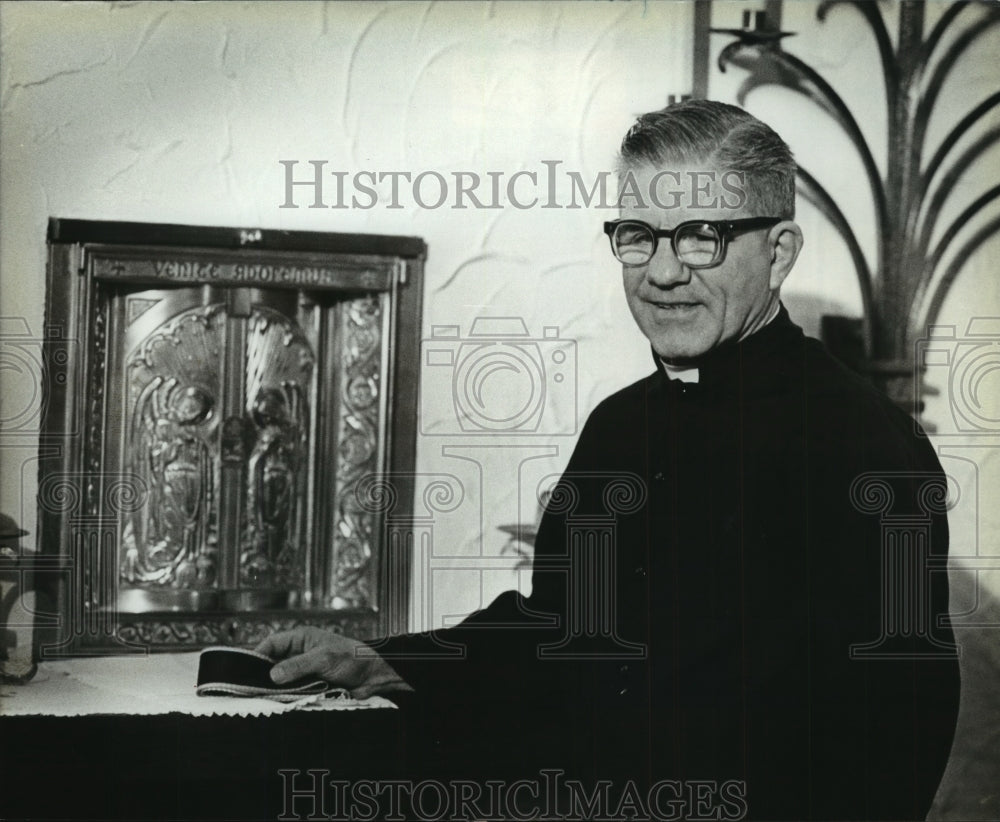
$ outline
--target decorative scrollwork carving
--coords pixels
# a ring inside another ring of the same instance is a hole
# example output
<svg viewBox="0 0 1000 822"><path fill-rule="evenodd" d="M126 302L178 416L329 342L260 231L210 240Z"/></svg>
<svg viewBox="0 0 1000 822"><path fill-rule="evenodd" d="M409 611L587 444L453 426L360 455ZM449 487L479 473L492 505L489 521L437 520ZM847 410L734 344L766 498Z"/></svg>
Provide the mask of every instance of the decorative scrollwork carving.
<svg viewBox="0 0 1000 822"><path fill-rule="evenodd" d="M359 482L376 471L379 435L383 422L380 417L379 386L383 313L379 295L367 295L344 304L340 314L342 331L341 346L343 353L339 395L342 408L340 427L337 433L338 453L336 492L338 511L333 531L335 536L334 601L348 606L361 607L370 604L371 560L374 550L376 519L380 504L395 504L392 489L373 480L360 487Z"/></svg>
<svg viewBox="0 0 1000 822"><path fill-rule="evenodd" d="M92 477L87 479L86 490L86 514L93 516L99 515L100 502L97 491L96 478L102 468L102 458L104 429L102 412L103 408L107 350L107 307L101 287L95 288L97 298L93 302L91 321L91 346L93 353L88 391L89 404L85 464Z"/></svg>
<svg viewBox="0 0 1000 822"><path fill-rule="evenodd" d="M334 614L314 617L291 615L286 617L270 615L266 617L255 616L159 620L155 619L132 621L118 627L117 636L124 642L155 647L195 647L209 645L223 645L246 646L255 644L271 634L305 626L318 627L338 633L347 633L356 637L372 636L374 617L359 617Z"/></svg>

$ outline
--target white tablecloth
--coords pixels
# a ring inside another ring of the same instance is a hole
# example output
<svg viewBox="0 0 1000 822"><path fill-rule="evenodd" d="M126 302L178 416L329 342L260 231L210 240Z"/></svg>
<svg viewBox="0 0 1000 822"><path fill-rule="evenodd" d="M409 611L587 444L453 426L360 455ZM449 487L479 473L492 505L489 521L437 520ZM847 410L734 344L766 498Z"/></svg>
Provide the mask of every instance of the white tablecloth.
<svg viewBox="0 0 1000 822"><path fill-rule="evenodd" d="M395 708L393 702L378 696L362 700L314 695L293 703L282 703L262 698L218 697L200 697L195 694L199 653L153 654L143 656L75 658L41 663L34 678L23 686L0 685L0 716L76 716L101 714L148 715L179 713L194 716L267 716L298 710L345 710Z"/></svg>

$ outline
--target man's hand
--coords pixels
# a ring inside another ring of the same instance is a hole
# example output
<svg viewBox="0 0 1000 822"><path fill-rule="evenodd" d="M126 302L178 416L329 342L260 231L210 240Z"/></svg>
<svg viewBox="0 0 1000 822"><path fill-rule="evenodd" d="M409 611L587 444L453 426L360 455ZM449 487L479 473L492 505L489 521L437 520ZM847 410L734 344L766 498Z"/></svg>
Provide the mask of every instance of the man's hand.
<svg viewBox="0 0 1000 822"><path fill-rule="evenodd" d="M280 661L271 669L271 679L278 684L284 684L306 676L316 676L334 685L348 689L359 700L375 694L412 689L377 653L362 642L315 627L302 627L290 631L274 634L263 641L255 648L256 652Z"/></svg>

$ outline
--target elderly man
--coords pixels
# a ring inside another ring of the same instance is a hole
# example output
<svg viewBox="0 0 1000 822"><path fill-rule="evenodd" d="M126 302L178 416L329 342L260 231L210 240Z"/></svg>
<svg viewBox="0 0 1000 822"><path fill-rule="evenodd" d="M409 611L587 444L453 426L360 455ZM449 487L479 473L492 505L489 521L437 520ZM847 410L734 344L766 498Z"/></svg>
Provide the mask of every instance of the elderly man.
<svg viewBox="0 0 1000 822"><path fill-rule="evenodd" d="M576 811L622 818L917 819L926 816L949 754L959 697L958 665L947 620L947 578L927 570L927 556L947 554L947 524L940 499L943 477L932 448L907 416L803 334L780 304L779 292L803 244L794 216L795 166L788 147L770 128L735 106L690 100L641 117L621 144L621 217L604 225L634 319L652 347L656 372L608 398L593 411L539 528L531 597L510 592L454 629L388 639L368 646L311 629L276 635L257 649L280 661L271 674L279 683L313 672L361 693L403 691L429 775L501 780L553 774L577 780ZM883 502L912 525L913 541L889 543L878 513Z"/></svg>

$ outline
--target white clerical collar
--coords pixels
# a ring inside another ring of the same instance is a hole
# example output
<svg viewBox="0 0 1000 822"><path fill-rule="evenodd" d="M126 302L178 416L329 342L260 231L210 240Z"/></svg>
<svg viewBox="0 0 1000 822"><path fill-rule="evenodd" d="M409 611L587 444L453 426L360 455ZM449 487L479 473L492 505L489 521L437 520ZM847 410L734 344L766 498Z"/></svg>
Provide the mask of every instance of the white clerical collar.
<svg viewBox="0 0 1000 822"><path fill-rule="evenodd" d="M661 362L669 379L687 383L699 383L699 368L690 366L671 364L661 358ZM763 328L770 324L777 316L780 310L780 302L775 302L766 320L760 328Z"/></svg>
<svg viewBox="0 0 1000 822"><path fill-rule="evenodd" d="M699 369L696 367L673 365L661 359L666 375L672 380L688 383L697 383L699 380Z"/></svg>

